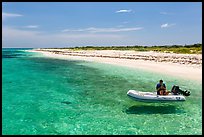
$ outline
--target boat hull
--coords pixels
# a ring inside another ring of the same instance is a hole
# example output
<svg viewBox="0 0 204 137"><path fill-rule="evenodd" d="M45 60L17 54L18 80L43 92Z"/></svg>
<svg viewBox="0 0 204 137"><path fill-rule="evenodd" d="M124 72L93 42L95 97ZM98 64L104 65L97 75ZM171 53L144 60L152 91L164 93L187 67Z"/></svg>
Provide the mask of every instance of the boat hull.
<svg viewBox="0 0 204 137"><path fill-rule="evenodd" d="M127 93L127 94L130 98L138 101L147 102L181 102L186 100L184 96L182 95L171 95L173 94L165 95L157 95L157 93L155 92L144 92L133 90L129 90Z"/></svg>

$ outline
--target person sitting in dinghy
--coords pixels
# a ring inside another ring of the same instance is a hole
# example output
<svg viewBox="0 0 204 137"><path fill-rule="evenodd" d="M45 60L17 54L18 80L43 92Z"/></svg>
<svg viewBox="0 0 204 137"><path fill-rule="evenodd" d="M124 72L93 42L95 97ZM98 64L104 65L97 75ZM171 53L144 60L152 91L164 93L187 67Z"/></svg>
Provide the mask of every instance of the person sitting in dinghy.
<svg viewBox="0 0 204 137"><path fill-rule="evenodd" d="M166 86L163 82L163 80L160 80L158 84L156 85L157 95L168 95L169 92L166 90Z"/></svg>

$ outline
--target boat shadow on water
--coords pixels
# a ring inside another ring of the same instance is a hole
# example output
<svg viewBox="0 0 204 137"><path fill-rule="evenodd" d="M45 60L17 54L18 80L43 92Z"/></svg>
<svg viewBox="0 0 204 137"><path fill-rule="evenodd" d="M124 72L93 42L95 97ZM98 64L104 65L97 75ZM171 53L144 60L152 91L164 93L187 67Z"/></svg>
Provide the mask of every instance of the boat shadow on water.
<svg viewBox="0 0 204 137"><path fill-rule="evenodd" d="M134 105L136 106L132 106L126 109L125 112L125 113L130 114L144 114L142 115L147 114L179 114L186 113L186 112L177 106L170 105L162 106L158 106L142 105L138 106Z"/></svg>

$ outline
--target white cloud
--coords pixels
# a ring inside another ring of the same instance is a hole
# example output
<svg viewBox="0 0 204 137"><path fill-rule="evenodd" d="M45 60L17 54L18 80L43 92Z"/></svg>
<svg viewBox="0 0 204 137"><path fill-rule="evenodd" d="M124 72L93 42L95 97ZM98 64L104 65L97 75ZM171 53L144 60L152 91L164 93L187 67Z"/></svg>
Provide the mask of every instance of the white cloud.
<svg viewBox="0 0 204 137"><path fill-rule="evenodd" d="M89 27L91 28L77 29L73 30L75 29L65 29L61 31L64 32L83 32L84 30L84 32L99 33L106 32L104 33L118 32L133 31L135 31L143 29L142 27L127 28L99 28Z"/></svg>
<svg viewBox="0 0 204 137"><path fill-rule="evenodd" d="M169 13L165 12L160 12L160 14L167 15Z"/></svg>
<svg viewBox="0 0 204 137"><path fill-rule="evenodd" d="M27 25L29 26L24 26L24 28L29 28L33 29L34 28L38 28L40 26L34 25Z"/></svg>
<svg viewBox="0 0 204 137"><path fill-rule="evenodd" d="M162 28L168 27L168 23L164 24L162 24L161 27Z"/></svg>
<svg viewBox="0 0 204 137"><path fill-rule="evenodd" d="M51 33L40 31L28 30L24 30L8 27L10 26L3 26L2 29L2 35L3 47L32 47L36 48L43 47L63 47L74 46L78 46L91 45L89 44L96 45L109 45L114 44L119 45L125 43L126 40L123 35L115 34L102 34L82 33L77 34L69 33ZM122 41L124 43L119 43Z"/></svg>
<svg viewBox="0 0 204 137"><path fill-rule="evenodd" d="M128 13L132 11L133 10L128 10L122 9L117 11L115 12L117 13Z"/></svg>
<svg viewBox="0 0 204 137"><path fill-rule="evenodd" d="M12 13L8 13L2 12L2 20L5 20L6 18L13 17L20 17L24 15Z"/></svg>
<svg viewBox="0 0 204 137"><path fill-rule="evenodd" d="M160 14L165 15L172 15L172 13L166 12L160 12Z"/></svg>
<svg viewBox="0 0 204 137"><path fill-rule="evenodd" d="M166 24L162 24L161 27L162 28L168 28L174 26L176 24L172 24L164 23Z"/></svg>

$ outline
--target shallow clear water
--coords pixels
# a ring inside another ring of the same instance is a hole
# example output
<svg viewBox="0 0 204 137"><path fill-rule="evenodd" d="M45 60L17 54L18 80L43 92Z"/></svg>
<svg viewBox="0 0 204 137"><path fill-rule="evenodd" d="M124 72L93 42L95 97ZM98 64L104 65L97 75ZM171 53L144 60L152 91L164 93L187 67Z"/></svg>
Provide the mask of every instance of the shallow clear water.
<svg viewBox="0 0 204 137"><path fill-rule="evenodd" d="M112 134L157 135L177 134L181 135L188 134L202 134L202 82L195 82L190 80L178 78L166 75L140 70L99 63L80 61L73 61L54 59L48 58L36 53L26 52L22 49L2 49L2 56L2 134L66 134L101 135ZM134 89L144 91L154 91L156 83L162 78L165 81L168 89L170 90L173 83L179 85L181 89L187 89L191 91L191 96L189 96L185 102L163 103L147 103L134 101L127 97L126 93L130 89Z"/></svg>

